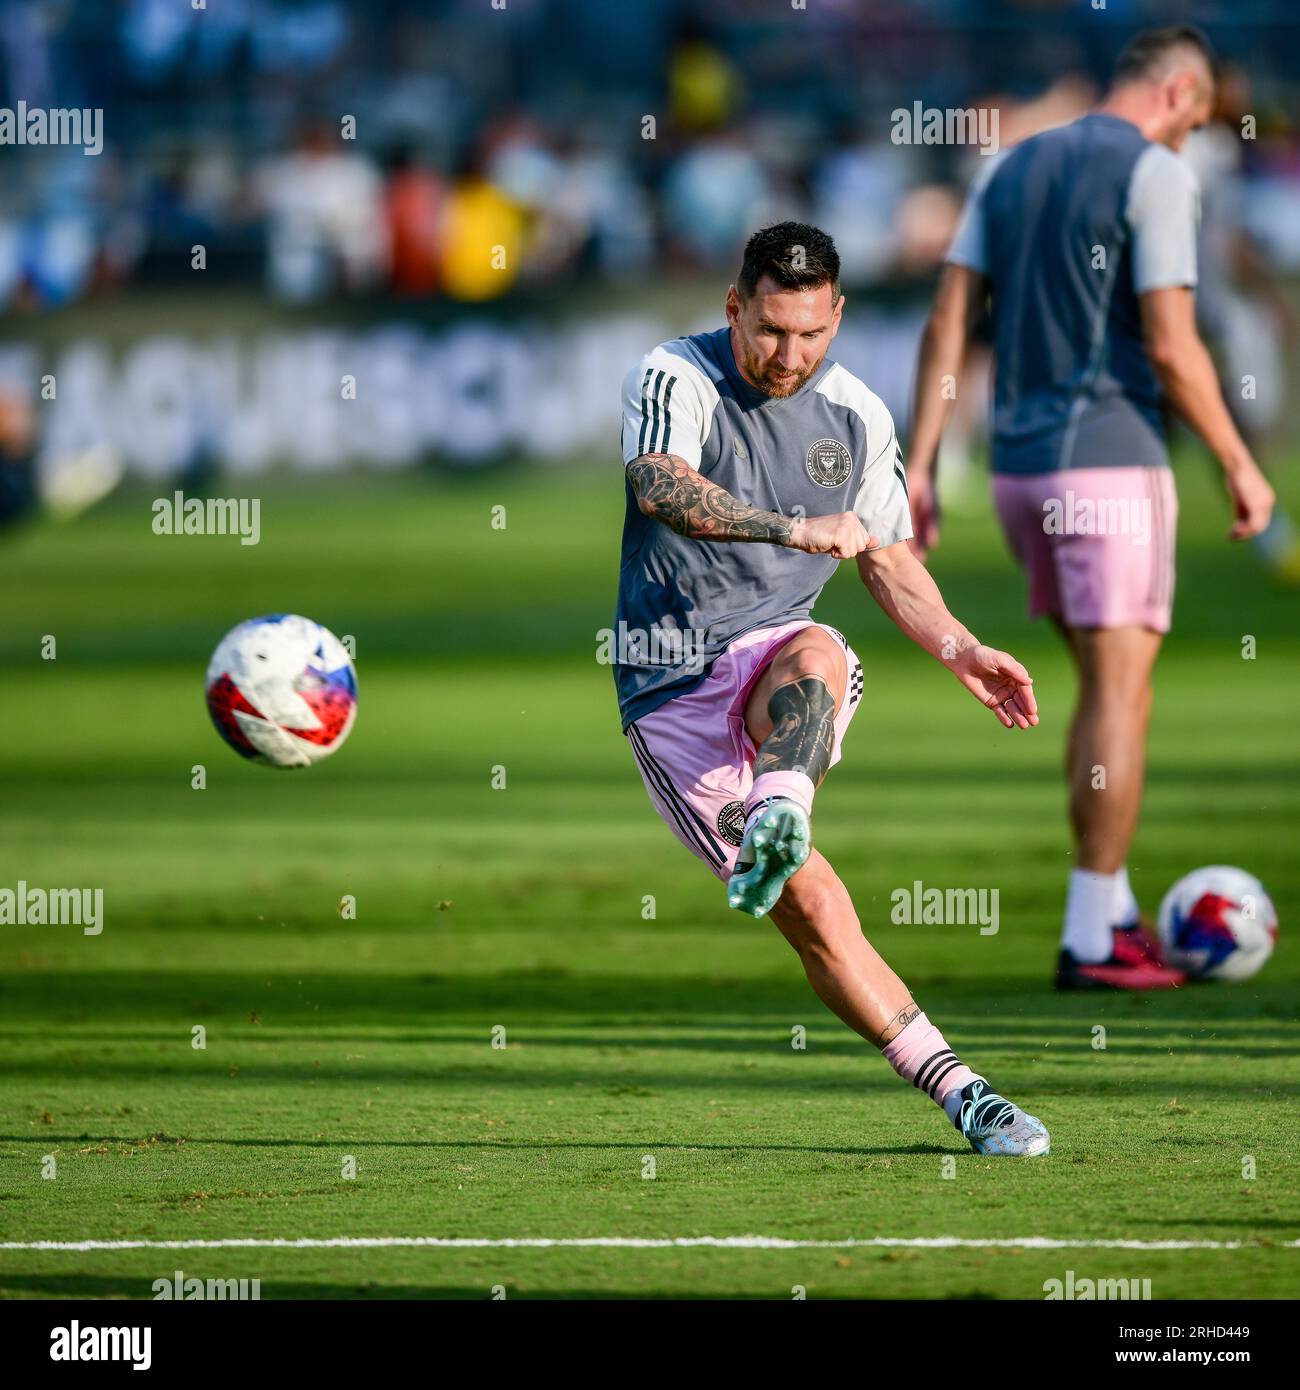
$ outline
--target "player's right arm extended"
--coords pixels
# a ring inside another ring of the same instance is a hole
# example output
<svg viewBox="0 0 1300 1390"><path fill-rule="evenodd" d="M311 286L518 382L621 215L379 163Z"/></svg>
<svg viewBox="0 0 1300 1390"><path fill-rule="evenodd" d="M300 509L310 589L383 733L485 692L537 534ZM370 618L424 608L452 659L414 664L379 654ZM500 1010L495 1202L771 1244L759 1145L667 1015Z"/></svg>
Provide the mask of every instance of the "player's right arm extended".
<svg viewBox="0 0 1300 1390"><path fill-rule="evenodd" d="M1141 295L1139 300L1145 346L1149 360L1170 403L1213 452L1223 468L1226 483L1233 500L1236 518L1229 535L1239 540L1256 534L1267 526L1275 500L1273 490L1257 466L1232 419L1222 395L1213 362L1196 329L1193 293L1188 287L1157 288Z"/></svg>
<svg viewBox="0 0 1300 1390"><path fill-rule="evenodd" d="M852 512L809 518L790 517L744 504L681 458L671 454L644 454L628 463L626 477L643 515L661 522L680 535L703 541L768 543L814 553L830 553L843 560L879 543L867 533L860 518Z"/></svg>

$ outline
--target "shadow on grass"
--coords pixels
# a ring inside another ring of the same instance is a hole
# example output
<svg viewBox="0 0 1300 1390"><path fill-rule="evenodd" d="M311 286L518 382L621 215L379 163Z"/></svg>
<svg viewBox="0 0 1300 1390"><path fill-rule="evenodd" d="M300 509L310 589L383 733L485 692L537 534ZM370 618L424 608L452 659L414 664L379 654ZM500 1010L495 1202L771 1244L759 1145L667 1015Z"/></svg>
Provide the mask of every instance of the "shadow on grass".
<svg viewBox="0 0 1300 1390"><path fill-rule="evenodd" d="M658 1153L679 1152L753 1153L758 1154L783 1153L848 1156L926 1156L972 1152L963 1144L959 1144L955 1134L951 1145L923 1144L870 1147L771 1143L705 1143L666 1141L644 1138L629 1142L538 1140L341 1139L336 1135L326 1139L257 1137L159 1136L159 1146L183 1144L192 1149L207 1145L261 1148L336 1148L342 1141L355 1149L427 1149L505 1151L628 1151L642 1154L650 1146ZM43 1144L71 1143L124 1145L133 1149L142 1141L120 1136L81 1134L42 1134L39 1141ZM32 1143L32 1135L0 1135L0 1142ZM337 1187L320 1191L350 1191L344 1179Z"/></svg>
<svg viewBox="0 0 1300 1390"><path fill-rule="evenodd" d="M823 1012L799 974L753 979L568 973L547 967L501 975L238 973L24 971L0 987L0 1010L11 1033L0 1032L7 1080L118 1082L168 1079L209 1086L301 1085L311 1082L526 1091L583 1088L594 1103L623 1102L715 1085L742 1092L798 1090L807 1095L867 1094L897 1083L878 1063L862 1073L802 1067L804 1055L789 1051L791 1024L812 1025L807 1058L874 1062L874 1050ZM1231 1063L1253 1062L1251 1096L1288 1094L1270 1063L1284 1064L1297 1039L1286 981L1239 991L1205 989L1154 996L1068 995L1026 990L1021 980L977 981L967 988L944 981L916 991L957 1048L1019 1066L1041 1064L1059 1091L1066 1065L1072 1095L1168 1097L1171 1064L1200 1060L1217 1066L1214 1075L1176 1077L1186 1097L1240 1099L1244 1088ZM634 1089L611 1085L611 1066L635 1066ZM1092 1029L1102 1022L1112 1031L1105 1057L1091 1049ZM204 1023L218 1049L192 1050L191 1028ZM491 1029L504 1021L509 1031L506 1050L489 1052ZM337 1049L349 1046L358 1053L340 1060ZM678 1068L672 1058L700 1060Z"/></svg>
<svg viewBox="0 0 1300 1390"><path fill-rule="evenodd" d="M114 1060L66 1051L47 1060L10 1062L5 1065L6 1080L85 1084L170 1082L198 1089L210 1101L218 1087L228 1088L230 1103L238 1103L240 1088L334 1086L411 1088L432 1102L441 1095L475 1090L490 1105L504 1106L512 1095L567 1095L589 1106L621 1107L661 1103L666 1095L711 1095L719 1090L774 1100L795 1097L857 1101L895 1092L900 1084L887 1068L863 1052L864 1072L799 1074L739 1061L711 1068L637 1068L632 1083L611 1084L610 1058L599 1058L590 1066L557 1065L513 1066L507 1063L451 1064L433 1055L426 1060L321 1065L305 1060L282 1061L241 1055L234 1075L225 1062ZM1165 1048L1135 1060L1151 1063L1150 1073L1108 1065L1063 1074L1057 1066L1048 1066L1040 1083L1021 1070L1007 1090L1136 1103L1167 1102L1176 1094L1184 1111L1205 1103L1294 1103L1296 1086L1256 1078L1248 1089L1228 1074L1218 1079L1169 1074ZM1004 1077L1011 1067L1000 1063L996 1074Z"/></svg>
<svg viewBox="0 0 1300 1390"><path fill-rule="evenodd" d="M752 978L701 974L670 978L633 974L571 972L556 966L483 974L305 972L300 970L102 972L63 970L19 970L0 983L0 1016L6 1025L140 1024L144 1020L176 1020L184 1031L215 1018L248 1020L255 1011L263 1024L333 1029L361 1026L429 1027L411 1040L437 1042L439 1028L507 1024L516 1027L656 1027L710 1030L775 1025L788 1035L790 1024L830 1022L792 961L789 975ZM1254 983L1247 989L1205 987L1138 996L1100 992L1063 995L1022 976L958 980L948 973L927 976L924 965L911 971L919 999L939 1023L956 1016L976 1032L1041 1032L1046 1039L1075 1023L1138 1021L1147 1027L1212 1033L1220 1024L1248 1024L1252 1041L1296 1041L1295 987L1288 981Z"/></svg>

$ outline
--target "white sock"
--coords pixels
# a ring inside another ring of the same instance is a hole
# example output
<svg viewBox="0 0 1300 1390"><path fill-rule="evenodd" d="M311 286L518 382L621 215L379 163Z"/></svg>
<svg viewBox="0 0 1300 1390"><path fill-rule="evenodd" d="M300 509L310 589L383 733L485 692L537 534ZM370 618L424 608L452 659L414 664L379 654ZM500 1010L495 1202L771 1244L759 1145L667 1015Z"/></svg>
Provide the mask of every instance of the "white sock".
<svg viewBox="0 0 1300 1390"><path fill-rule="evenodd" d="M1103 874L1075 868L1070 874L1062 939L1062 946L1070 951L1081 963L1099 963L1108 959L1113 951L1112 928L1113 908L1116 901L1118 874Z"/></svg>
<svg viewBox="0 0 1300 1390"><path fill-rule="evenodd" d="M1131 887L1127 867L1123 866L1114 876L1116 886L1111 915L1113 926L1130 926L1137 922L1139 915L1139 906Z"/></svg>
<svg viewBox="0 0 1300 1390"><path fill-rule="evenodd" d="M959 1128L958 1118L962 1103L962 1088L952 1090L945 1099L942 1106L949 1121ZM972 1079L982 1081L987 1089L989 1084L983 1076L977 1075Z"/></svg>

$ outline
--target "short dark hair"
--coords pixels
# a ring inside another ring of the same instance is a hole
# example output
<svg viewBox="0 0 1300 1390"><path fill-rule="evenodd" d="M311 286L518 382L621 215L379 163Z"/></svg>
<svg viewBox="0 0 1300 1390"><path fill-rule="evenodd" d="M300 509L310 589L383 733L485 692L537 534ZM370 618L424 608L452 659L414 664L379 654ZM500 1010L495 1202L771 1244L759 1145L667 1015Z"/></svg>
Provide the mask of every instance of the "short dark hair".
<svg viewBox="0 0 1300 1390"><path fill-rule="evenodd" d="M1114 74L1114 84L1118 85L1152 76L1170 52L1181 47L1193 49L1203 57L1213 77L1216 71L1217 61L1216 55L1207 37L1199 28L1189 25L1175 25L1150 29L1140 32L1125 47L1118 58Z"/></svg>
<svg viewBox="0 0 1300 1390"><path fill-rule="evenodd" d="M747 242L736 284L742 297L748 299L754 294L760 280L767 275L783 289L813 289L829 283L835 300L839 298L840 260L832 238L821 230L808 224L787 221L765 227L755 232Z"/></svg>

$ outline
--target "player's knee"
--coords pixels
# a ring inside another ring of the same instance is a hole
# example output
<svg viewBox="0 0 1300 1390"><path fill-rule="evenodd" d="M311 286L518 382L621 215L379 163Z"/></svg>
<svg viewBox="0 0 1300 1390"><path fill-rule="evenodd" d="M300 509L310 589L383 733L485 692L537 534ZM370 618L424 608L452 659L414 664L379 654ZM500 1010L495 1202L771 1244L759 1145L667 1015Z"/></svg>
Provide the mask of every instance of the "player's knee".
<svg viewBox="0 0 1300 1390"><path fill-rule="evenodd" d="M847 660L830 637L823 633L814 631L806 637L798 637L779 652L773 662L773 688L799 680L811 678L820 680L826 685L838 704L843 695L847 672Z"/></svg>
<svg viewBox="0 0 1300 1390"><path fill-rule="evenodd" d="M1126 725L1145 722L1149 715L1153 698L1153 687L1149 677L1139 673L1117 674L1110 679L1097 683L1087 692L1086 701L1094 715L1107 727L1122 727Z"/></svg>
<svg viewBox="0 0 1300 1390"><path fill-rule="evenodd" d="M1110 642L1097 642L1084 648L1081 654L1082 688L1091 692L1095 700L1109 704L1134 701L1151 691L1155 656L1155 650L1146 640L1124 641L1118 639L1129 634L1123 633L1102 634L1117 639Z"/></svg>

